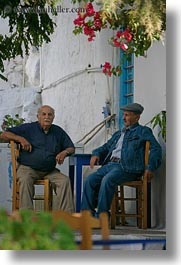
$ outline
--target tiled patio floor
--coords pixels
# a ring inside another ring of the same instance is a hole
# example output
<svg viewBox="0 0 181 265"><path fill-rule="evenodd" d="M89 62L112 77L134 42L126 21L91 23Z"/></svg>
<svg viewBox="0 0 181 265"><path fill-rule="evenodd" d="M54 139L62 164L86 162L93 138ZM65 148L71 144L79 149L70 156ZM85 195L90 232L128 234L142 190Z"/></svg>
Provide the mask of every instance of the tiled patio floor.
<svg viewBox="0 0 181 265"><path fill-rule="evenodd" d="M135 227L123 226L117 226L116 229L110 229L110 239L114 241L128 241L130 242L129 243L121 244L114 244L110 245L110 249L113 250L142 250L143 248L146 250L162 250L165 243L161 242L154 242L157 240L166 240L166 230L162 229L158 229L154 228L150 229L139 229ZM93 230L93 240L97 240L101 239L100 234L100 230ZM150 243L146 241L145 247L141 242L140 243L136 243L136 241L144 241L149 239ZM101 249L101 247L99 246L95 246L94 249ZM132 244L130 241L132 241L133 239L134 243Z"/></svg>

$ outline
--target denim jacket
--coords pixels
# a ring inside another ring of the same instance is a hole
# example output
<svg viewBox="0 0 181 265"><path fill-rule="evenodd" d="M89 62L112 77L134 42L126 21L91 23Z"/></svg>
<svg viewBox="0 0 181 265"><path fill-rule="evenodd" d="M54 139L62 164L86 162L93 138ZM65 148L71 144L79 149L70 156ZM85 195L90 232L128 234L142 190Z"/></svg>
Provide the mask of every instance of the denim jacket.
<svg viewBox="0 0 181 265"><path fill-rule="evenodd" d="M150 141L150 147L149 160L148 165L146 169L153 171L157 169L160 166L162 158L162 150L160 145L155 138L150 128L145 126L140 125L136 123L126 130L124 137L123 142L121 153L121 162L120 162L122 166L124 171L131 173L142 173L145 169L144 163L145 143L147 140ZM104 165L109 162L112 152L115 148L118 141L121 135L121 130L115 132L112 137L108 140L109 141L97 149L93 150L92 155L100 157L100 164Z"/></svg>

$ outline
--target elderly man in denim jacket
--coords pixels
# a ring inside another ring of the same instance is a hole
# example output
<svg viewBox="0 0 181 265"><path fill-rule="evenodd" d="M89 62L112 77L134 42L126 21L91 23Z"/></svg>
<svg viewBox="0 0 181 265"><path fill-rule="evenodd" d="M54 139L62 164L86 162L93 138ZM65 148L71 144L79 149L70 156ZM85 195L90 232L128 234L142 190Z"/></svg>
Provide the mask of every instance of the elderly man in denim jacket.
<svg viewBox="0 0 181 265"><path fill-rule="evenodd" d="M82 210L86 209L91 211L94 216L102 212L109 212L116 186L125 182L137 180L145 169L144 166L144 158L145 142L150 140L150 147L149 162L146 171L148 181L150 181L153 176L153 172L161 165L162 153L161 147L154 136L151 129L138 123L140 116L144 109L139 103L133 103L122 107L123 113L124 128L114 133L110 140L99 148L93 150L90 165L91 169L95 165L101 164L102 166L95 172L89 175L85 180L81 208Z"/></svg>

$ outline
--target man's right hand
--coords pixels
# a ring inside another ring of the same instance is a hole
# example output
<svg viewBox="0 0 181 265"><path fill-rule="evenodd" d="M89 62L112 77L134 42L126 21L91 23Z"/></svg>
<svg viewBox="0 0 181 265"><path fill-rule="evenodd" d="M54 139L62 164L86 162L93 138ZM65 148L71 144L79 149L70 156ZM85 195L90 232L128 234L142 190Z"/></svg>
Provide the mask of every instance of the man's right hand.
<svg viewBox="0 0 181 265"><path fill-rule="evenodd" d="M94 167L94 165L99 165L99 157L97 156L92 156L90 162L90 168L93 169Z"/></svg>
<svg viewBox="0 0 181 265"><path fill-rule="evenodd" d="M19 142L24 150L31 152L32 150L32 145L23 137L15 134L11 132L5 131L6 132L2 132L1 137L2 138L6 140L10 140L8 141L12 140L16 142Z"/></svg>

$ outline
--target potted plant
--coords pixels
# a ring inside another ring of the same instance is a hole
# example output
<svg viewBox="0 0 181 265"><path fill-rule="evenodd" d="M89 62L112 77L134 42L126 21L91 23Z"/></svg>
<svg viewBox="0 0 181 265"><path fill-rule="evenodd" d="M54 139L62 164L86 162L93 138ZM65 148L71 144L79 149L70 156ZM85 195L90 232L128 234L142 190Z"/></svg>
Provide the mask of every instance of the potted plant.
<svg viewBox="0 0 181 265"><path fill-rule="evenodd" d="M25 122L25 119L22 118L18 115L20 114L15 114L14 118L12 115L8 114L4 116L3 121L1 125L2 131L0 131L0 136L2 132L5 131L7 130L5 129L12 127L17 126ZM5 140L0 137L0 142L8 142Z"/></svg>

